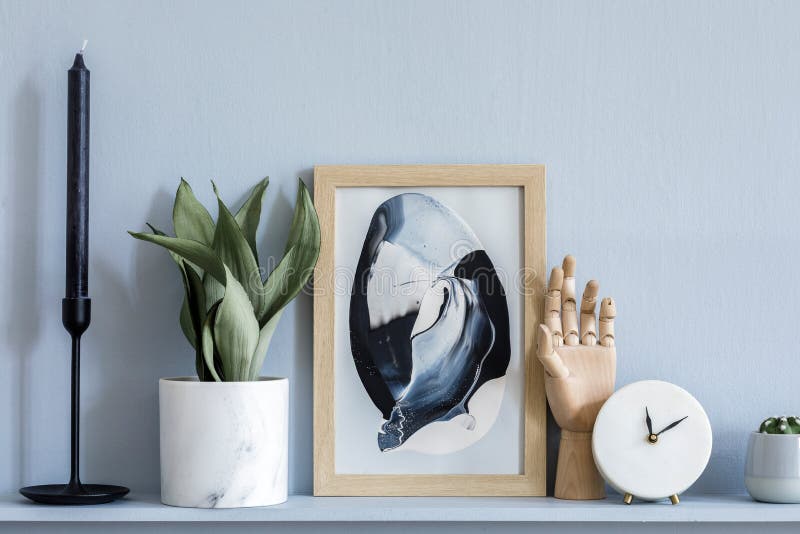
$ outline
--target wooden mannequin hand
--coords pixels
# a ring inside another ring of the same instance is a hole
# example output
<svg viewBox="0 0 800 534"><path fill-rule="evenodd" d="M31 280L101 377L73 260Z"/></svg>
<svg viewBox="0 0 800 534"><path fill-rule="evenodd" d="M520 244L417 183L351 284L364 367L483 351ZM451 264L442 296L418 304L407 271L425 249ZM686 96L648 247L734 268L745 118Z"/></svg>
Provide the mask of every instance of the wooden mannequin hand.
<svg viewBox="0 0 800 534"><path fill-rule="evenodd" d="M568 499L588 499L601 498L605 495L603 482L596 470L591 454L591 434L598 411L614 390L616 363L614 335L615 304L611 298L603 299L600 310L598 331L595 311L599 285L594 279L588 282L581 301L580 312L581 318L579 331L575 293L575 259L568 255L563 262L563 268L556 267L552 271L545 300L545 323L539 326L537 354L546 371L545 384L548 401L556 422L562 430L562 435L556 481L556 497Z"/></svg>

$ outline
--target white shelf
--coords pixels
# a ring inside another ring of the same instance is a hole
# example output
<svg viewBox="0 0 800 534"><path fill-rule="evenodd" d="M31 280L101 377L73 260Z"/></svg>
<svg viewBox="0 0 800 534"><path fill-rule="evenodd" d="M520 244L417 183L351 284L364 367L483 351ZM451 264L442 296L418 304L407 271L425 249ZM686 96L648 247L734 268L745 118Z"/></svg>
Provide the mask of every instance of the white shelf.
<svg viewBox="0 0 800 534"><path fill-rule="evenodd" d="M674 523L695 522L767 522L800 523L800 505L773 505L753 502L748 496L721 495L685 496L677 507L667 503L636 503L627 507L616 497L600 501L562 501L551 498L444 498L314 497L303 495L290 496L288 502L274 507L206 510L169 507L161 504L157 495L134 494L116 503L93 506L47 506L30 503L21 496L9 495L0 500L0 523L19 522L204 522L226 523L313 522L557 522L583 523L638 522Z"/></svg>

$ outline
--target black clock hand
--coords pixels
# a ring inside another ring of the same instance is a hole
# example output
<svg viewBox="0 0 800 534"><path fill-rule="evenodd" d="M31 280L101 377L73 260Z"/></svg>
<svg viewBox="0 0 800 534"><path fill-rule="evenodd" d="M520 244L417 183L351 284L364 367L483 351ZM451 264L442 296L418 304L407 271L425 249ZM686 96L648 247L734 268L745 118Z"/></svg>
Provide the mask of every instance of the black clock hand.
<svg viewBox="0 0 800 534"><path fill-rule="evenodd" d="M683 421L689 417L687 416L684 417L670 424L663 429L655 435L657 436L668 430L669 430L675 427Z"/></svg>
<svg viewBox="0 0 800 534"><path fill-rule="evenodd" d="M652 421L649 415L649 412L647 406L646 409L646 423L648 431L648 432L651 436L653 434L652 425Z"/></svg>

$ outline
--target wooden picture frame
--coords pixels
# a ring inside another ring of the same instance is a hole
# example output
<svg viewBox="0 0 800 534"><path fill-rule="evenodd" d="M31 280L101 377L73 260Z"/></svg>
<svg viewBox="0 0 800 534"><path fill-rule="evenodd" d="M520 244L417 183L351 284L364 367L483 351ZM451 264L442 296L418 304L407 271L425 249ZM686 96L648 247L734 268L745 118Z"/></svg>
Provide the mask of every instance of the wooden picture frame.
<svg viewBox="0 0 800 534"><path fill-rule="evenodd" d="M541 322L546 282L545 169L543 165L389 165L385 166L316 166L314 173L315 204L321 224L321 250L314 278L314 496L544 496L546 483L546 401L543 370L535 355L535 330ZM336 472L334 337L335 318L334 283L337 188L412 187L438 188L487 187L521 187L522 251L520 255L524 262L522 317L524 374L524 412L522 416L521 472L517 474L345 474Z"/></svg>

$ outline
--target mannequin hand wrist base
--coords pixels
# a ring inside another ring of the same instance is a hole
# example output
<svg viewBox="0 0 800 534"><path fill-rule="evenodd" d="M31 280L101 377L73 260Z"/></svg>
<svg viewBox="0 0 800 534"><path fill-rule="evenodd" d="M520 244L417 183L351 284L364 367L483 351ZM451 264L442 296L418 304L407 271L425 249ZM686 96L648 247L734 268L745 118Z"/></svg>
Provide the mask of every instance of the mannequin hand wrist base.
<svg viewBox="0 0 800 534"><path fill-rule="evenodd" d="M556 476L555 497L560 499L575 500L589 500L605 498L605 484L596 467L592 452L592 432L574 432L562 429L560 443Z"/></svg>

